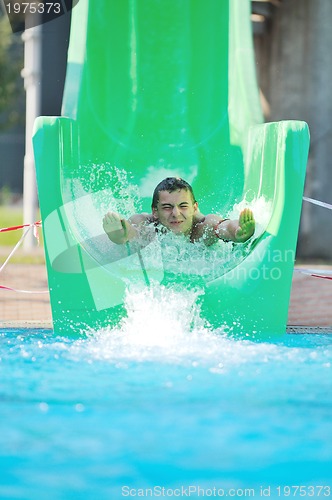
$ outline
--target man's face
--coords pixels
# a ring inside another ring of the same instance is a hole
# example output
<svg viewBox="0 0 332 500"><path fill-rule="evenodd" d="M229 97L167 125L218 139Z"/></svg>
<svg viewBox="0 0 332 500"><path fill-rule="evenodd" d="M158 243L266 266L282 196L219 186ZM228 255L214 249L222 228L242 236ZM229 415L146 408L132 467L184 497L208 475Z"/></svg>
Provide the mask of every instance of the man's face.
<svg viewBox="0 0 332 500"><path fill-rule="evenodd" d="M171 192L165 191L159 191L159 199L156 208L153 208L153 214L155 218L159 220L160 223L173 232L177 234L182 234L189 235L192 229L194 215L197 212L198 206L197 202L194 203L190 191L183 189L182 189Z"/></svg>

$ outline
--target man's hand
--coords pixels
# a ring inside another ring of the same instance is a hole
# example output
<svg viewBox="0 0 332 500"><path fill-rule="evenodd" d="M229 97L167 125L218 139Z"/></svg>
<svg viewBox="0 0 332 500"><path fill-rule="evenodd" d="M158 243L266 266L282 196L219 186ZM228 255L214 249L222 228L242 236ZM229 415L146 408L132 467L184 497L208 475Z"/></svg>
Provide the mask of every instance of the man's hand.
<svg viewBox="0 0 332 500"><path fill-rule="evenodd" d="M253 212L249 208L245 208L247 209L242 210L240 214L238 222L239 226L235 233L235 242L244 242L248 240L254 233L255 229L255 222Z"/></svg>
<svg viewBox="0 0 332 500"><path fill-rule="evenodd" d="M107 234L111 233L115 231L124 230L121 217L117 213L113 212L109 212L104 216L103 221L103 226L104 230Z"/></svg>
<svg viewBox="0 0 332 500"><path fill-rule="evenodd" d="M118 244L124 244L127 240L127 225L125 219L121 218L120 215L114 212L108 212L103 219L103 228L110 240Z"/></svg>

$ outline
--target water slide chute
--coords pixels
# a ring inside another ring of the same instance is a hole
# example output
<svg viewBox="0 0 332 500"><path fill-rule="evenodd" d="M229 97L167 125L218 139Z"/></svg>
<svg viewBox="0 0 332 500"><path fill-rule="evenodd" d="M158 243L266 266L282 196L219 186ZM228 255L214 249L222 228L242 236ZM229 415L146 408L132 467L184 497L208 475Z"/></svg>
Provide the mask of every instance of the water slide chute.
<svg viewBox="0 0 332 500"><path fill-rule="evenodd" d="M169 284L162 248L157 240L141 249L116 246L109 241L102 228L102 214L111 209L128 216L137 210L150 211L152 190L166 176L180 176L192 184L203 213L216 212L227 215L244 200L255 209L258 228L250 243L239 250L227 269L213 263L213 272L199 280L202 291L202 314L211 325L254 336L285 332L309 141L308 126L302 121L263 122L255 76L249 0L98 0L98 6L91 0L80 0L73 10L62 117L40 117L36 120L33 140L54 328L57 333L79 332L81 328L116 324L124 313L124 296L131 284L149 286L153 283Z"/></svg>

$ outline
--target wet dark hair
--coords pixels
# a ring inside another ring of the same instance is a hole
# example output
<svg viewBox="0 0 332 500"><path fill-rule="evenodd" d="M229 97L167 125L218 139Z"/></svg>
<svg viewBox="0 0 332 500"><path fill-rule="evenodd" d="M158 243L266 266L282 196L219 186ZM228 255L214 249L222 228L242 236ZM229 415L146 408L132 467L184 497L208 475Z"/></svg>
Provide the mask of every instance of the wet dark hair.
<svg viewBox="0 0 332 500"><path fill-rule="evenodd" d="M179 190L183 189L190 192L192 196L193 202L194 204L196 201L191 185L181 178L177 177L167 177L157 185L154 191L152 199L152 205L151 203L152 208L156 208L159 200L159 191L167 191L170 193Z"/></svg>

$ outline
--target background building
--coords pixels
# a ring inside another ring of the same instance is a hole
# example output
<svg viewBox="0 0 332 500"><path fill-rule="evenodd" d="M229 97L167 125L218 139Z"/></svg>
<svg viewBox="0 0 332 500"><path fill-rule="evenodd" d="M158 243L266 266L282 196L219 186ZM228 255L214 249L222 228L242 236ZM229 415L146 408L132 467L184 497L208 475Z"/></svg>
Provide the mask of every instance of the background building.
<svg viewBox="0 0 332 500"><path fill-rule="evenodd" d="M332 167L331 163L332 151L332 60L331 56L332 42L332 2L324 0L275 0L268 2L252 2L253 10L260 18L254 23L255 33L255 45L258 81L264 97L264 109L266 121L273 121L295 119L304 120L309 124L311 141L305 191L306 196L332 204ZM299 256L303 257L332 259L332 213L328 210L304 202L303 207L298 252Z"/></svg>
<svg viewBox="0 0 332 500"><path fill-rule="evenodd" d="M19 34L12 34L11 29L6 16L0 16L0 150L1 154L0 159L0 200L5 197L7 189L16 193L21 193L23 185L23 177L22 172L23 168L24 146L25 141L24 137L25 123L25 98L23 82L20 73L23 66L23 43Z"/></svg>
<svg viewBox="0 0 332 500"><path fill-rule="evenodd" d="M25 111L26 113L24 82L22 75L24 63L24 43L22 39L22 33L12 33L7 17L1 10L0 3L0 193L10 191L15 194L22 195L23 189L23 176L25 145ZM41 36L41 50L40 101L41 116L53 116L60 115L65 76L67 51L69 39L70 12L55 20L40 26ZM1 93L4 89L5 82L10 88L14 87L15 92L11 93L10 99L5 95L1 106ZM12 68L14 73L11 77L7 76L6 81L1 70L6 67ZM13 115L13 119L7 119Z"/></svg>

